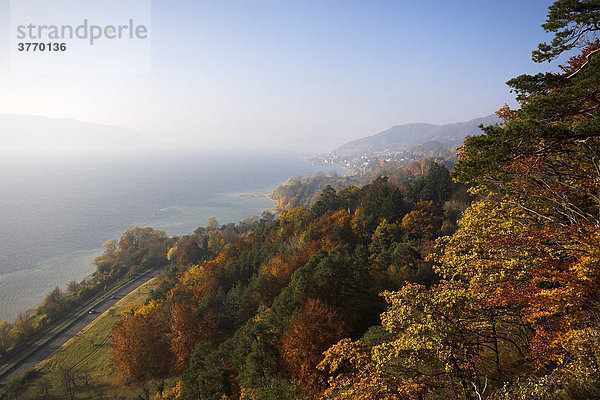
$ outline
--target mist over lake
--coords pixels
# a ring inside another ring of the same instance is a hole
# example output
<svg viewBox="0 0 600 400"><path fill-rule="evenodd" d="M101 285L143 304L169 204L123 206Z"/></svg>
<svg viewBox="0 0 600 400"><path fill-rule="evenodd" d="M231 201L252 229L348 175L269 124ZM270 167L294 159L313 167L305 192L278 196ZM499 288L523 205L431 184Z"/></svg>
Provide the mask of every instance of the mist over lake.
<svg viewBox="0 0 600 400"><path fill-rule="evenodd" d="M188 233L205 224L209 216L215 216L220 223L237 222L273 207L274 203L268 199L241 195L267 194L278 185L298 174L306 175L330 169L308 165L296 154L241 153L143 152L102 154L87 152L40 153L4 152L0 155L0 319L14 320L18 313L38 305L49 291L58 286L64 289L68 281L78 281L96 269L91 263L99 253L102 243L109 239L118 239L123 231L134 226L148 226L165 230L169 236Z"/></svg>

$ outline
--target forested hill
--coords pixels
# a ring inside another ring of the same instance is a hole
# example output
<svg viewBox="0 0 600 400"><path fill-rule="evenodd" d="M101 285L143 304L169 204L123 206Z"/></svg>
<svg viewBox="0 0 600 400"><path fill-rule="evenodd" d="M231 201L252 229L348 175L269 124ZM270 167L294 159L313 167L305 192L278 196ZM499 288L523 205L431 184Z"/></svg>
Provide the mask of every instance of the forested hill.
<svg viewBox="0 0 600 400"><path fill-rule="evenodd" d="M502 107L497 113L504 123L485 126L481 134L467 137L452 172L432 162L422 175L412 175L410 170L379 178L364 187L325 188L313 205L284 211L277 221L261 221L249 229L202 230L178 240L169 252L172 267L147 305L123 319L113 331L114 363L125 382L174 377L177 383L157 398L262 400L305 399L384 399L388 400L431 399L600 399L600 97L600 43L598 39L600 9L597 2L558 0L550 8L545 29L555 37L532 53L535 62L549 61L573 49L561 72L519 76L508 82L521 108ZM418 125L424 140L434 140L435 127Z"/></svg>
<svg viewBox="0 0 600 400"><path fill-rule="evenodd" d="M447 147L458 147L462 144L466 136L482 134L478 125L491 125L502 122L496 115L488 115L488 116L465 122L461 122L443 125L437 125L422 123L417 123L393 126L393 127L378 134L349 142L332 151L337 154L359 154L372 152L395 151L409 151L414 147L422 145L427 142L438 142Z"/></svg>
<svg viewBox="0 0 600 400"><path fill-rule="evenodd" d="M326 350L343 338L363 339L373 344L390 336L379 326L379 316L387 307L379 293L401 289L407 282L430 285L439 281L427 256L437 237L454 233L458 218L472 200L464 185L453 183L448 169L432 162L423 176L413 176L407 168L396 175L398 179L379 178L360 188L351 186L339 191L327 186L310 208L298 207L282 213L278 220L264 219L253 225L202 228L174 243L168 253L171 266L146 305L122 320L113 331L114 364L125 382L137 382L179 376L180 382L173 390L183 399L275 399L316 398L327 389L328 372L319 365Z"/></svg>
<svg viewBox="0 0 600 400"><path fill-rule="evenodd" d="M520 76L508 82L521 108L502 107L497 113L504 123L485 126L480 135L466 137L452 171L433 161L419 169L399 168L361 187L325 188L311 205L283 211L278 220L268 213L255 223L200 228L192 234L166 241L161 234L152 247L124 238L98 261L105 271L126 270L122 258L145 260L145 248L154 249L157 260L168 259L168 269L144 306L130 309L112 331L113 364L124 383L157 383L156 400L326 400L483 400L583 400L600 399L600 45L600 5L591 1L557 0L550 8L545 29L555 37L551 44L543 43L532 53L535 62L549 61L573 49L573 53L560 72Z"/></svg>

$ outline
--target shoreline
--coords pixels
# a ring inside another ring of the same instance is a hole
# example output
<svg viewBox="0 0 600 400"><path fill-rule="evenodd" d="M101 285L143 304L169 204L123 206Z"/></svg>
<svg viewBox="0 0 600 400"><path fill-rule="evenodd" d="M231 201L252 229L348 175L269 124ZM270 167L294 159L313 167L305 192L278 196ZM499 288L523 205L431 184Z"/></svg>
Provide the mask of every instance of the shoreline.
<svg viewBox="0 0 600 400"><path fill-rule="evenodd" d="M79 282L88 278L95 272L96 268L93 264L94 259L101 253L101 248L81 250L47 258L37 263L34 268L8 272L0 275L0 293L4 294L0 298L0 321L6 320L13 324L20 314L30 312L42 304L46 295L57 285L63 291L69 282L74 280ZM44 283L50 281L56 282L49 291Z"/></svg>
<svg viewBox="0 0 600 400"><path fill-rule="evenodd" d="M260 183L256 185L257 193L237 191L213 195L212 204L201 202L196 206L167 206L174 213L167 215L153 214L129 224L125 224L109 233L98 235L103 237L84 250L78 249L64 252L37 262L29 268L0 274L0 321L5 320L14 323L20 313L28 313L43 303L45 296L57 286L64 291L68 283L74 280L80 282L89 278L95 271L94 259L101 254L101 247L103 242L110 239L118 240L124 231L135 226L148 226L166 231L168 236L179 236L192 233L197 227L205 225L209 216L214 216L221 223L239 223L246 218L259 217L265 210L277 215L281 211L277 207L277 202L272 196L273 191L286 183L293 177L292 173L272 187ZM299 157L303 164L309 168L298 168L299 174L311 177L320 171L310 171L314 166ZM334 166L325 166L325 174L329 171Z"/></svg>

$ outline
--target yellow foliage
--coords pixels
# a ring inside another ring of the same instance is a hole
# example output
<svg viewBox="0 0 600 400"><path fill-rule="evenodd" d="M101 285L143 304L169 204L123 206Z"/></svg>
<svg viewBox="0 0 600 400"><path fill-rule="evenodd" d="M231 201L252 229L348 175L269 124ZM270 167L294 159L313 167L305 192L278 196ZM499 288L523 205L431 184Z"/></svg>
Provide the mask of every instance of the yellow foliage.
<svg viewBox="0 0 600 400"><path fill-rule="evenodd" d="M154 399L155 400L175 400L181 396L182 390L182 381L178 380L175 386L164 391L163 392L161 396L158 392L156 395Z"/></svg>
<svg viewBox="0 0 600 400"><path fill-rule="evenodd" d="M169 250L167 254L167 258L169 261L173 261L174 259L174 257L178 249L176 244L169 249Z"/></svg>
<svg viewBox="0 0 600 400"><path fill-rule="evenodd" d="M135 312L136 315L148 315L152 312L161 308L161 304L159 301L152 299L148 304L140 306Z"/></svg>

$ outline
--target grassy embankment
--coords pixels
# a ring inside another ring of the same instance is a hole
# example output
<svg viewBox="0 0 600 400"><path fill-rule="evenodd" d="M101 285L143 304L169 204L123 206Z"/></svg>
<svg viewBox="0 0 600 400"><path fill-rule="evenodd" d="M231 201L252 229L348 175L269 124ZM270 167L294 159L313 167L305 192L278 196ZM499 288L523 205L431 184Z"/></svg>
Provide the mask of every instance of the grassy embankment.
<svg viewBox="0 0 600 400"><path fill-rule="evenodd" d="M63 345L61 349L48 359L26 374L24 378L14 380L10 385L6 394L8 399L17 398L21 400L36 399L116 399L120 398L124 399L137 398L140 394L143 398L156 390L155 385L140 386L126 385L121 382L111 362L111 335L112 329L122 314L134 306L143 304L152 289L156 287L158 278L154 278L122 299L113 307L100 316L79 334Z"/></svg>

